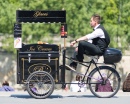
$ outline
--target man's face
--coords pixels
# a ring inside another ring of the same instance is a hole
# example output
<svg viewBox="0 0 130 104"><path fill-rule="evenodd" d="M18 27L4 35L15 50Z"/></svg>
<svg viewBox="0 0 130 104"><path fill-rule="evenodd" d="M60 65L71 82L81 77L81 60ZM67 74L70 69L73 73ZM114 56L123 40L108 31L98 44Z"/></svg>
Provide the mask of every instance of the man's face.
<svg viewBox="0 0 130 104"><path fill-rule="evenodd" d="M93 20L93 16L90 20L90 26L94 28L97 24L97 22Z"/></svg>

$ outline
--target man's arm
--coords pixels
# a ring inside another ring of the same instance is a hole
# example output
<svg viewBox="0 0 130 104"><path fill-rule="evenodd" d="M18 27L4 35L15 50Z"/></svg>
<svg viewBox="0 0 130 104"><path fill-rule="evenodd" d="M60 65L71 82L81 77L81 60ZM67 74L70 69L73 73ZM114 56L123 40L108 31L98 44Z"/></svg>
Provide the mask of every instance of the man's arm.
<svg viewBox="0 0 130 104"><path fill-rule="evenodd" d="M82 40L86 40L87 42L88 38L87 40L87 36L84 36L75 40L76 41L78 42Z"/></svg>
<svg viewBox="0 0 130 104"><path fill-rule="evenodd" d="M70 45L72 46L76 43L82 40L87 40L85 41L91 40L98 37L103 38L105 38L104 33L102 29L97 29L91 33L84 36L80 38L75 40L76 41L72 41Z"/></svg>
<svg viewBox="0 0 130 104"><path fill-rule="evenodd" d="M88 38L87 40L87 36L83 36L83 37L77 39L73 41L72 41L70 45L72 46L76 43L82 40L86 40L87 42Z"/></svg>

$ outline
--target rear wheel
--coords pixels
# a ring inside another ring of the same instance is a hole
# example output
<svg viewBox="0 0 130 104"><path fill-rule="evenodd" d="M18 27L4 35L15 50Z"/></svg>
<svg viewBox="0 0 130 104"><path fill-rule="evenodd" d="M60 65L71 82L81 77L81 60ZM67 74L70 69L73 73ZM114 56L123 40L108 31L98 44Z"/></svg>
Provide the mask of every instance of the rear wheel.
<svg viewBox="0 0 130 104"><path fill-rule="evenodd" d="M99 72L97 68L96 68L90 72L88 80L90 91L96 96L102 98L108 98L114 96L118 91L120 87L120 77L117 71L111 67L107 66L99 66ZM112 89L111 91L103 88L105 88L106 85L107 87L109 86L105 84L109 84L107 83L110 82L110 85ZM99 87L99 85L101 86L100 89L101 89L100 91L96 89L100 88Z"/></svg>
<svg viewBox="0 0 130 104"><path fill-rule="evenodd" d="M34 72L28 77L27 82L26 88L29 94L33 97L38 99L42 99L47 97L51 95L54 90L55 83L53 78L48 72L42 71L38 71Z"/></svg>

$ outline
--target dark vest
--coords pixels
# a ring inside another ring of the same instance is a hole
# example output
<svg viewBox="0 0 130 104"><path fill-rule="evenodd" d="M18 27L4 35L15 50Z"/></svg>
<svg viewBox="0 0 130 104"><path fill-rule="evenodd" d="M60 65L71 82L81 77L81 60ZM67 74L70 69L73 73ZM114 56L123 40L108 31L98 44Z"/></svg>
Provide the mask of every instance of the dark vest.
<svg viewBox="0 0 130 104"><path fill-rule="evenodd" d="M106 38L100 38L98 37L93 39L93 44L98 46L101 50L103 53L108 46L110 42L109 34L107 32L102 25L100 25L96 28L99 28L103 30L105 37Z"/></svg>

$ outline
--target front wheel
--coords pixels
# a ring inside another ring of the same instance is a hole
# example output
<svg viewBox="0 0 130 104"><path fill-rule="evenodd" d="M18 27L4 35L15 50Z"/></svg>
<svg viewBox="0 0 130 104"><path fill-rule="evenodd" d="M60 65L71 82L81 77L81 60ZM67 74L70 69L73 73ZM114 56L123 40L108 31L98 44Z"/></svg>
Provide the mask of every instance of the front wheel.
<svg viewBox="0 0 130 104"><path fill-rule="evenodd" d="M96 96L100 98L109 98L115 95L118 91L120 87L120 81L121 81L120 77L118 73L114 68L107 66L98 66L100 67L96 68L90 72L88 80L89 87L91 92Z"/></svg>
<svg viewBox="0 0 130 104"><path fill-rule="evenodd" d="M54 90L54 87L55 83L53 78L48 72L42 71L36 71L32 73L27 79L27 83L26 88L29 94L33 97L38 99L42 99L47 97L51 95Z"/></svg>

